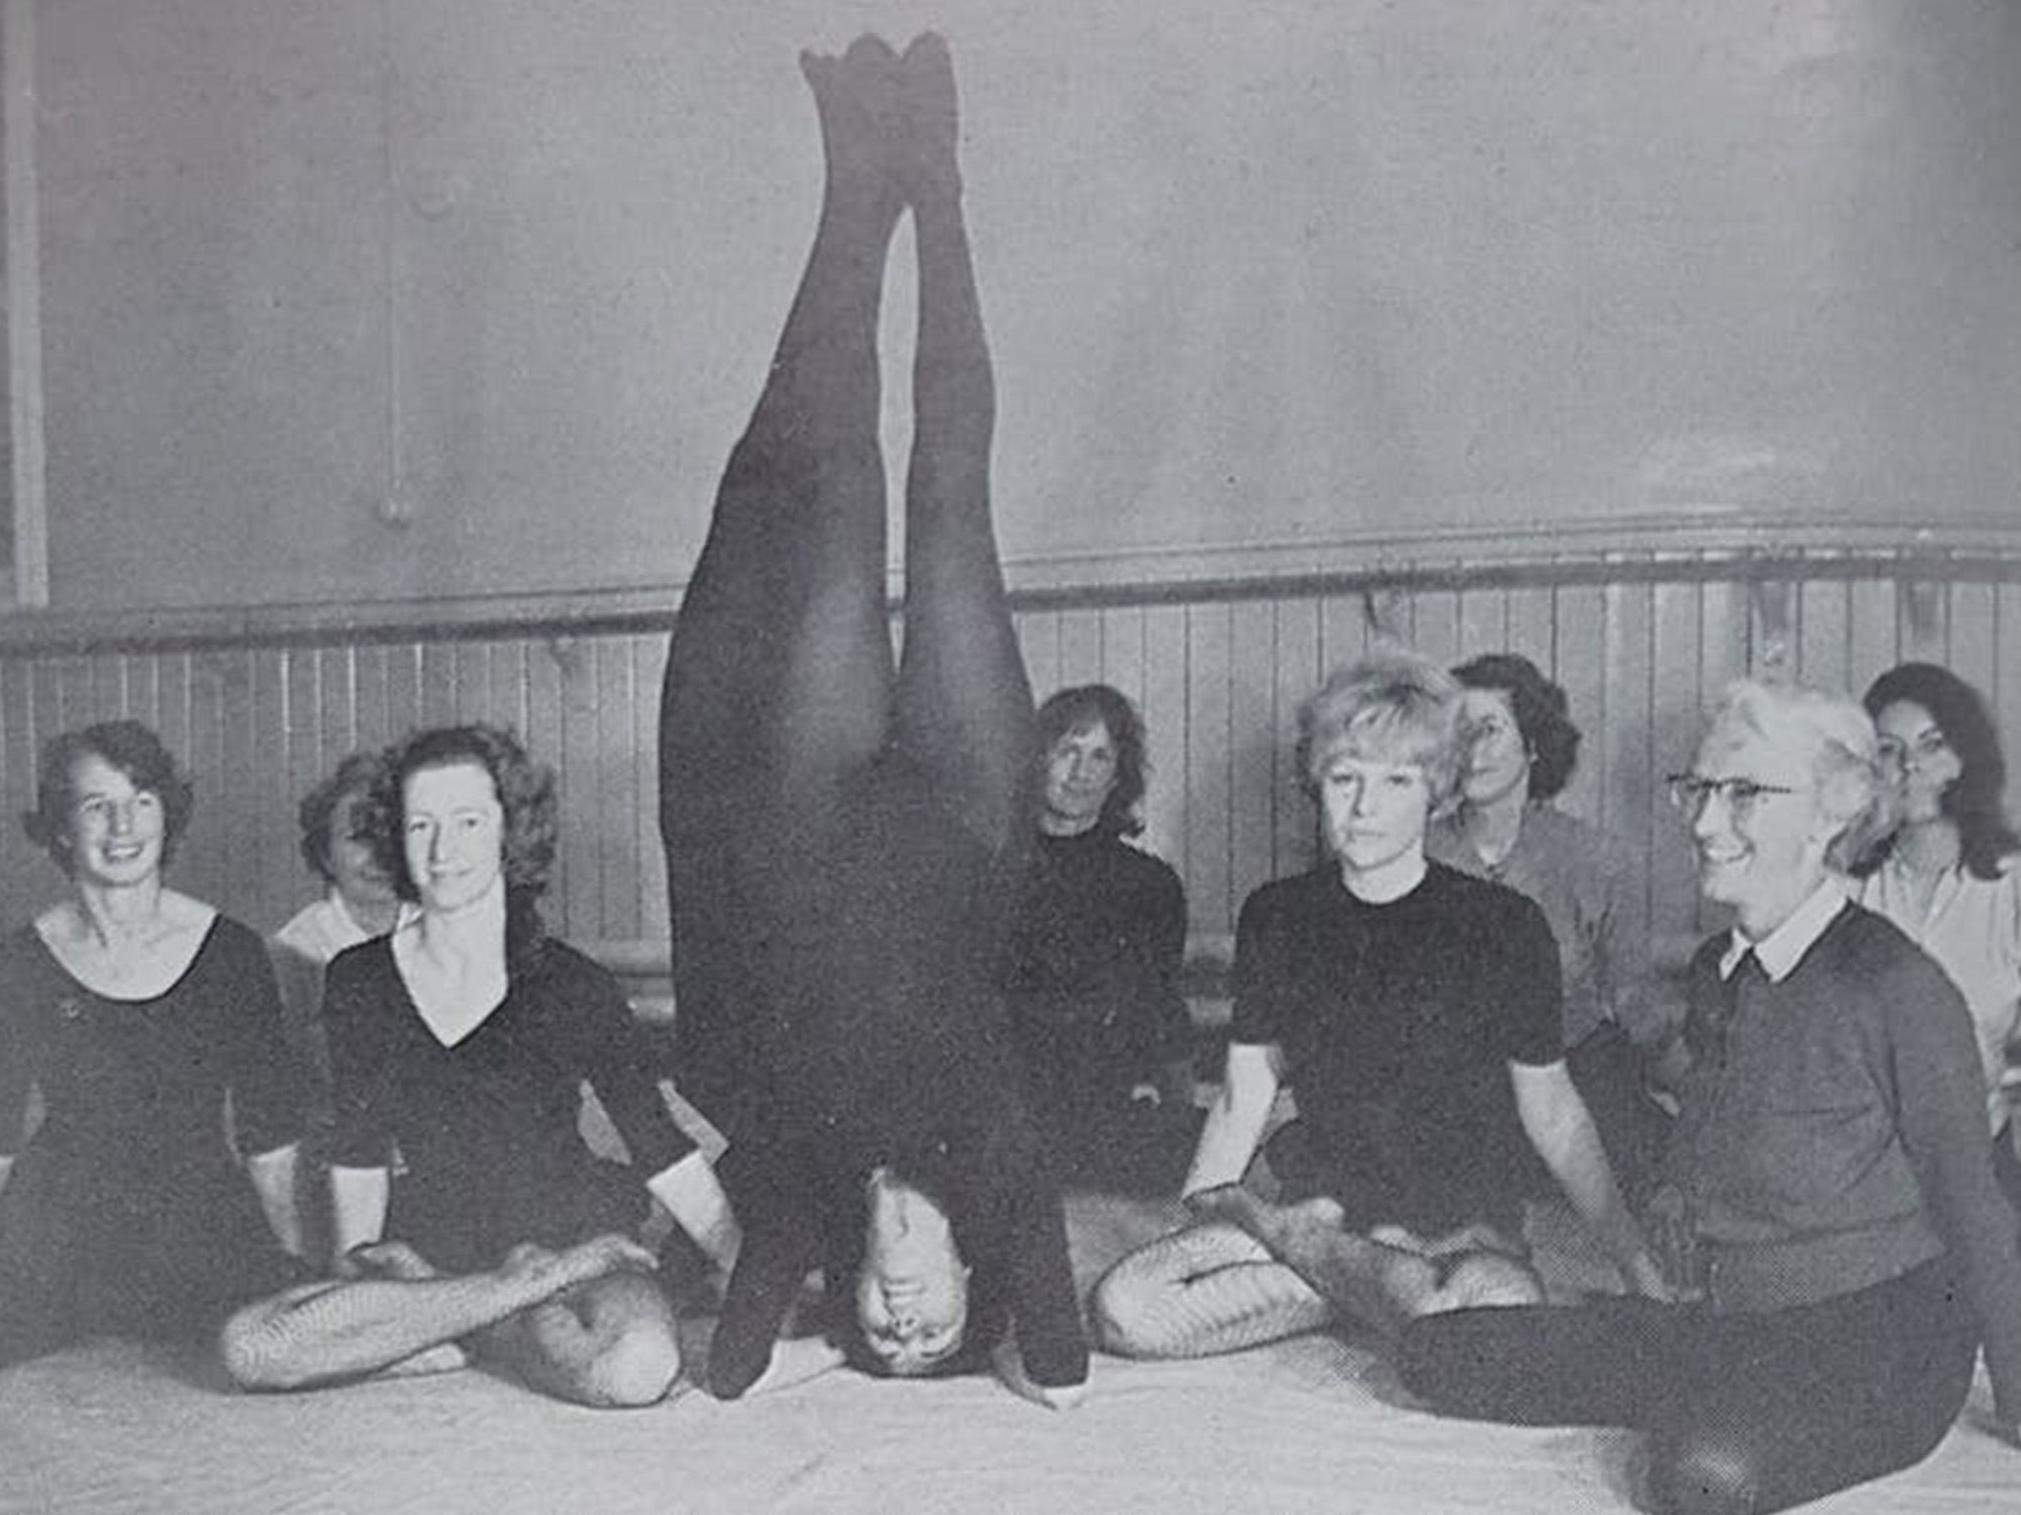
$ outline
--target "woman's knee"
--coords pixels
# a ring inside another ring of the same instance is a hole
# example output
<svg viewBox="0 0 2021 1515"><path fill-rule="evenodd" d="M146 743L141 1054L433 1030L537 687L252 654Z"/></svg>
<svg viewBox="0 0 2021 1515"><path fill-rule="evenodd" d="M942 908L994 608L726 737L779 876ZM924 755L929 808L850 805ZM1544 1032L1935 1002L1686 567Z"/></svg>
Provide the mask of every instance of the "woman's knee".
<svg viewBox="0 0 2021 1515"><path fill-rule="evenodd" d="M1176 1344L1172 1330L1168 1296L1174 1285L1147 1265L1143 1253L1127 1255L1098 1280L1089 1298L1090 1323L1098 1345L1108 1352L1127 1357L1152 1358L1175 1355Z"/></svg>
<svg viewBox="0 0 2021 1515"><path fill-rule="evenodd" d="M683 1360L672 1326L641 1320L618 1335L595 1356L585 1377L588 1402L608 1408L638 1408L656 1404L666 1398L679 1378Z"/></svg>
<svg viewBox="0 0 2021 1515"><path fill-rule="evenodd" d="M1657 1438L1650 1448L1649 1481L1652 1506L1661 1515L1753 1515L1763 1509L1764 1480L1759 1448L1749 1446L1741 1437L1702 1430Z"/></svg>

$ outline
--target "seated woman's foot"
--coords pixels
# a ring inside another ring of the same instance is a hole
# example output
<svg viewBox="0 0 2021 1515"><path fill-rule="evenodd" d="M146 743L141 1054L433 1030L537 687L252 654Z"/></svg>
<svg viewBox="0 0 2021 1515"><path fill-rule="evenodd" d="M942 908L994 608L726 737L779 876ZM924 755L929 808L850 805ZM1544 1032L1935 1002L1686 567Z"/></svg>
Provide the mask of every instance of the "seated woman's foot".
<svg viewBox="0 0 2021 1515"><path fill-rule="evenodd" d="M859 37L840 58L806 51L801 57L801 69L815 98L824 144L830 196L860 197L889 205L895 215L901 192L896 179L901 141L906 129L899 85L899 61L888 45L873 35Z"/></svg>
<svg viewBox="0 0 2021 1515"><path fill-rule="evenodd" d="M345 1255L340 1271L351 1277L421 1281L439 1277L440 1273L407 1242L396 1240L382 1240L353 1247Z"/></svg>
<svg viewBox="0 0 2021 1515"><path fill-rule="evenodd" d="M957 92L948 48L940 34L927 30L911 41L899 63L900 91L907 129L903 139L900 172L907 200L915 206L927 199L959 197L961 184L958 156L959 117Z"/></svg>

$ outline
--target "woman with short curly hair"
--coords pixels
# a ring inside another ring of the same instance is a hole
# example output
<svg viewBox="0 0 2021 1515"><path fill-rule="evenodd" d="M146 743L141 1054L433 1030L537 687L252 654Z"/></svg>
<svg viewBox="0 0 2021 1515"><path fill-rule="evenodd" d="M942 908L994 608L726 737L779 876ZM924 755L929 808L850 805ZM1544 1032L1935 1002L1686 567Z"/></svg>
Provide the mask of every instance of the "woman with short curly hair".
<svg viewBox="0 0 2021 1515"><path fill-rule="evenodd" d="M22 820L69 881L66 897L0 943L0 1366L96 1334L202 1338L242 1302L288 1283L300 1271L284 1250L301 1246L292 1190L304 1099L282 1032L280 1005L263 944L251 929L165 884L162 873L191 817L193 789L153 730L126 718L57 734L42 749L35 807ZM40 1090L46 1117L22 1145L23 1117L30 1087ZM225 1142L227 1107L236 1151Z"/></svg>
<svg viewBox="0 0 2021 1515"><path fill-rule="evenodd" d="M442 1273L476 1281L464 1294L487 1302L478 1319L429 1305L426 1294L309 1287L242 1316L227 1335L227 1363L241 1381L264 1386L292 1385L392 1366L420 1351L441 1352L457 1342L550 1395L593 1406L651 1403L669 1390L681 1364L669 1304L655 1282L637 1272L633 1232L656 1195L714 1259L727 1265L737 1242L726 1199L694 1142L672 1121L626 999L610 972L547 933L535 903L549 880L557 835L554 775L504 729L474 724L420 731L389 751L371 814L381 864L411 909L389 935L344 952L330 967L324 1008L336 1094L331 1166L334 1249L341 1262L386 1268L410 1285ZM582 1084L594 1090L627 1144L630 1168L595 1159L577 1131ZM528 1296L529 1277L550 1287Z"/></svg>

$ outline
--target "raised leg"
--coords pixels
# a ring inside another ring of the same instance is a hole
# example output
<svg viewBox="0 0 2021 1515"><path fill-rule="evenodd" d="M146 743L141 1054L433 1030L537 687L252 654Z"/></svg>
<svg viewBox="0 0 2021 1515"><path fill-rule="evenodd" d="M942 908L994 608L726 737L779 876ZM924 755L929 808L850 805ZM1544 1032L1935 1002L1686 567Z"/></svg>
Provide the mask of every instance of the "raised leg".
<svg viewBox="0 0 2021 1515"><path fill-rule="evenodd" d="M1096 1283L1089 1304L1097 1340L1110 1352L1138 1358L1179 1358L1218 1355L1325 1328L1333 1321L1332 1307L1293 1270L1276 1261L1260 1243L1233 1225L1211 1224L1182 1228L1127 1255Z"/></svg>
<svg viewBox="0 0 2021 1515"><path fill-rule="evenodd" d="M906 483L906 609L898 691L898 736L951 806L993 851L1014 835L1021 791L1030 770L1033 710L1030 688L1008 611L991 519L989 475L995 412L994 384L961 202L955 85L946 47L938 36L926 32L909 46L899 69L908 132L899 162L917 233L919 309L914 370L915 427Z"/></svg>
<svg viewBox="0 0 2021 1515"><path fill-rule="evenodd" d="M735 857L758 821L782 811L819 816L825 794L874 757L888 740L893 672L885 606L886 497L879 442L878 314L889 244L902 204L893 146L897 125L897 60L883 43L864 38L842 58L803 57L823 133L827 175L817 233L762 394L725 470L704 549L684 598L670 648L660 710L661 832L667 849L683 1090L719 1123L743 1059L736 1050L746 990L736 967L739 943L751 924L738 907Z"/></svg>

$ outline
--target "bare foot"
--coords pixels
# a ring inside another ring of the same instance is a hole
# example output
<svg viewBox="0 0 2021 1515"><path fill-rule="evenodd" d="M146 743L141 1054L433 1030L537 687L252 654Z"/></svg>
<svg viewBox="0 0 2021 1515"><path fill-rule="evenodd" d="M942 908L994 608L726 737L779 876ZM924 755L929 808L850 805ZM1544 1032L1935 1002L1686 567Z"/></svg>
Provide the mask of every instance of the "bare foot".
<svg viewBox="0 0 2021 1515"><path fill-rule="evenodd" d="M906 130L900 93L898 58L883 40L868 34L856 40L842 57L806 52L801 55L801 69L815 98L824 144L828 186L830 197L861 198L896 208L902 192L895 180L900 145Z"/></svg>
<svg viewBox="0 0 2021 1515"><path fill-rule="evenodd" d="M345 1255L343 1272L355 1277L419 1281L440 1277L439 1272L409 1244L399 1240L383 1240L353 1247Z"/></svg>
<svg viewBox="0 0 2021 1515"><path fill-rule="evenodd" d="M899 63L900 93L907 130L902 141L899 171L907 200L916 206L923 199L958 196L962 187L958 159L959 119L958 97L948 47L940 34L927 30L911 41Z"/></svg>

